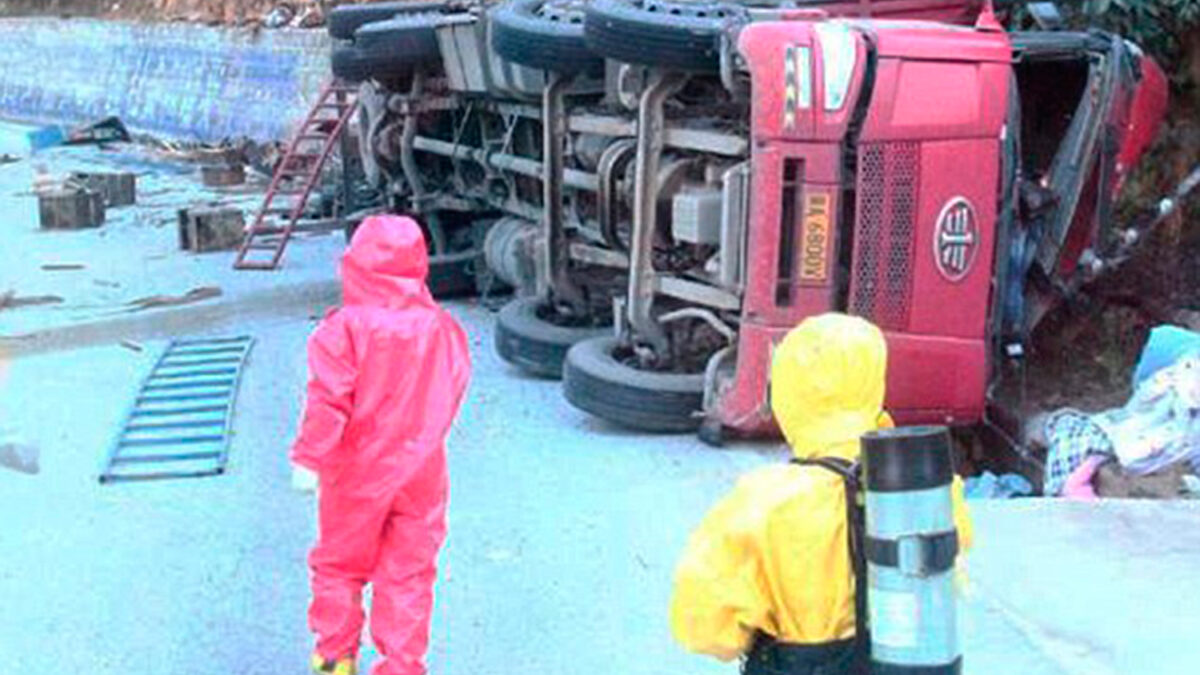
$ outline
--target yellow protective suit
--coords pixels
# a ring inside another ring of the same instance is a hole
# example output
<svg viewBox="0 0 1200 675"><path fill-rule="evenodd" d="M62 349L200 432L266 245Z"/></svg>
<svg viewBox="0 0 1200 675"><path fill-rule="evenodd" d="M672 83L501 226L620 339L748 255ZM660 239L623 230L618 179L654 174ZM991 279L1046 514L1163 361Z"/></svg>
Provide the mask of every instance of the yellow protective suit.
<svg viewBox="0 0 1200 675"><path fill-rule="evenodd" d="M672 633L689 650L731 660L748 650L757 629L783 642L813 644L853 638L855 632L854 579L849 555L844 486L841 477L822 467L782 464L750 472L708 513L690 539L677 568L670 614ZM883 410L887 347L879 330L863 319L837 314L827 314L807 319L789 333L775 351L771 374L772 410L794 455L799 458L834 457L857 460L861 434L892 423ZM970 545L971 531L958 479L953 487L955 518L962 548Z"/></svg>

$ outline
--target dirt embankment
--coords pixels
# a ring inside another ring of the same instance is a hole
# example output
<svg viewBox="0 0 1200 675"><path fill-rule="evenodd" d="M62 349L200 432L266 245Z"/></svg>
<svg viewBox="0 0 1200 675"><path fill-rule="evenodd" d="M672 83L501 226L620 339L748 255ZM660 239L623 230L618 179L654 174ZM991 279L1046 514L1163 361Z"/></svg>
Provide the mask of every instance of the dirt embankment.
<svg viewBox="0 0 1200 675"><path fill-rule="evenodd" d="M1029 406L1048 410L1067 405L1089 409L1101 409L1123 404L1130 392L1130 374L1151 327L1169 322L1200 331L1200 190L1179 213L1161 226L1127 265L1089 287L1075 302L1066 304L1047 318L1033 337L1029 366ZM1200 24L1179 37L1179 51L1156 56L1171 78L1171 99L1168 117L1158 140L1128 181L1117 214L1118 222L1129 222L1171 190L1200 162Z"/></svg>

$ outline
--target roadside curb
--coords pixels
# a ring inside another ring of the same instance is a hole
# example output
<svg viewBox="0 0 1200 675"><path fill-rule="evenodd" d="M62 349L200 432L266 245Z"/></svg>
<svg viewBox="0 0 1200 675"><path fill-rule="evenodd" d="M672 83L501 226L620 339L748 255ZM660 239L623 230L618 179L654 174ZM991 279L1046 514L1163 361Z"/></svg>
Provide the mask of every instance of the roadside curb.
<svg viewBox="0 0 1200 675"><path fill-rule="evenodd" d="M255 318L295 316L301 312L315 313L323 307L340 303L341 285L337 278L320 281L270 288L183 307L168 308L50 328L20 335L0 336L0 354L7 358L16 358L58 351L65 351L106 344L115 344L123 340L152 340L208 332L248 318Z"/></svg>

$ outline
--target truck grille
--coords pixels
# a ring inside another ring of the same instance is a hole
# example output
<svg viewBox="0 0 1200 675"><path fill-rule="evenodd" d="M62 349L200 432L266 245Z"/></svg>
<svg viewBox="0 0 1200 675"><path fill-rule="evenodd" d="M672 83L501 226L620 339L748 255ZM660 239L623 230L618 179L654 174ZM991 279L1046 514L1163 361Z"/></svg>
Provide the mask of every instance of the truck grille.
<svg viewBox="0 0 1200 675"><path fill-rule="evenodd" d="M850 305L851 313L867 318L883 329L902 330L908 327L909 320L918 184L919 145L913 141L864 145L860 149L853 265Z"/></svg>

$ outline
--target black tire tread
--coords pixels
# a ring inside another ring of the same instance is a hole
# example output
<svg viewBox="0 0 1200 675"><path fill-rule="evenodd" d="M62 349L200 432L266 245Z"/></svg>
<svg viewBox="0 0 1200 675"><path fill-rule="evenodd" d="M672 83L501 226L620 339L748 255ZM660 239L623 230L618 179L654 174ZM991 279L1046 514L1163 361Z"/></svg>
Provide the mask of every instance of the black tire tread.
<svg viewBox="0 0 1200 675"><path fill-rule="evenodd" d="M635 370L614 360L611 355L618 342L612 337L602 337L582 341L571 348L564 363L563 376L564 395L571 404L584 411L621 426L650 432L677 433L693 431L700 426L703 400L703 375L660 373Z"/></svg>
<svg viewBox="0 0 1200 675"><path fill-rule="evenodd" d="M490 17L492 32L493 47L500 56L509 61L532 68L562 72L578 72L599 69L603 64L602 60L588 49L584 36L584 24L553 21L538 16L536 12L545 0L509 0L491 10Z"/></svg>
<svg viewBox="0 0 1200 675"><path fill-rule="evenodd" d="M717 4L679 3L692 9L705 8L713 13L709 17L678 16L665 12L653 12L637 7L629 0L592 0L586 8L584 25L587 44L596 54L622 62L680 70L710 72L719 68L720 36L731 9Z"/></svg>
<svg viewBox="0 0 1200 675"><path fill-rule="evenodd" d="M407 68L403 68L389 62L381 62L371 59L359 48L353 45L336 45L331 56L331 71L334 76L347 82L357 83L373 78L384 79L393 76L399 76L407 72Z"/></svg>
<svg viewBox="0 0 1200 675"><path fill-rule="evenodd" d="M399 16L388 20L364 25L356 31L354 44L373 58L411 63L416 62L425 62L441 58L436 35L436 26L442 17L436 13L413 13Z"/></svg>
<svg viewBox="0 0 1200 675"><path fill-rule="evenodd" d="M446 10L450 4L444 0L413 0L400 2L375 2L366 4L344 5L334 8L327 17L327 29L330 37L340 40L351 40L358 29L366 24L389 19L397 15L418 12L434 12Z"/></svg>
<svg viewBox="0 0 1200 675"><path fill-rule="evenodd" d="M434 28L441 15L433 13L416 13L364 25L358 29L354 43L334 43L331 59L331 68L333 75L349 82L359 82L370 79L385 79L405 76L416 65L435 61L441 57Z"/></svg>
<svg viewBox="0 0 1200 675"><path fill-rule="evenodd" d="M538 315L539 302L531 298L520 298L512 301L503 307L497 317L495 332L495 344L498 355L506 362L512 364L533 375L551 379L561 379L565 359L570 348L580 341L610 333L612 328L580 327L560 326L541 319Z"/></svg>

